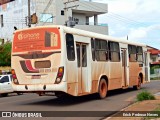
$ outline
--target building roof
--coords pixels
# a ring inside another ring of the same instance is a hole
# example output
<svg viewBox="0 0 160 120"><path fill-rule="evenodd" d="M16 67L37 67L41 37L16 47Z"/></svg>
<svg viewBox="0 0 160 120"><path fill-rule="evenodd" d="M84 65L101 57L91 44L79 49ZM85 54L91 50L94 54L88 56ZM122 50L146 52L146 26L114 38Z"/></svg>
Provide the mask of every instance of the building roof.
<svg viewBox="0 0 160 120"><path fill-rule="evenodd" d="M150 49L148 50L152 55L156 55L160 54L160 50L156 49Z"/></svg>
<svg viewBox="0 0 160 120"><path fill-rule="evenodd" d="M154 62L150 64L154 65L160 65L160 60L159 62Z"/></svg>
<svg viewBox="0 0 160 120"><path fill-rule="evenodd" d="M1 5L11 2L16 0L0 0L0 5Z"/></svg>
<svg viewBox="0 0 160 120"><path fill-rule="evenodd" d="M98 15L108 13L108 4L95 2L84 1L80 1L80 0L73 3L70 3L71 6L74 6L75 4L80 5L78 7L74 7L72 8L73 12L77 13L81 13L85 14L90 17L95 16L93 15Z"/></svg>

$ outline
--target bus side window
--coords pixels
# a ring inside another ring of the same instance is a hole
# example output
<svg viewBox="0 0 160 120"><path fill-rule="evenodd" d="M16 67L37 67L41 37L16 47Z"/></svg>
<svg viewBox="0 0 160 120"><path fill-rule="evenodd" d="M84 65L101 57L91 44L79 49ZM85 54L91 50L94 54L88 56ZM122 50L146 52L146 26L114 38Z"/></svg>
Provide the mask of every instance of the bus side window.
<svg viewBox="0 0 160 120"><path fill-rule="evenodd" d="M136 62L137 60L137 54L136 56L137 52L136 48L137 50L136 46L132 45L128 45L129 61L132 62Z"/></svg>
<svg viewBox="0 0 160 120"><path fill-rule="evenodd" d="M108 42L109 50L109 59L113 62L120 62L120 52L119 43L115 42Z"/></svg>
<svg viewBox="0 0 160 120"><path fill-rule="evenodd" d="M72 34L68 34L67 32L66 37L66 43L67 53L67 57L69 61L74 61L75 60L75 56L74 43L74 38Z"/></svg>
<svg viewBox="0 0 160 120"><path fill-rule="evenodd" d="M92 56L92 60L95 61L95 41L92 37L91 42L91 46Z"/></svg>
<svg viewBox="0 0 160 120"><path fill-rule="evenodd" d="M107 41L106 40L96 39L95 40L95 56L97 61L107 61L108 59L108 57L107 54L108 56L107 51Z"/></svg>
<svg viewBox="0 0 160 120"><path fill-rule="evenodd" d="M139 62L143 62L143 52L142 47L137 46L137 61Z"/></svg>

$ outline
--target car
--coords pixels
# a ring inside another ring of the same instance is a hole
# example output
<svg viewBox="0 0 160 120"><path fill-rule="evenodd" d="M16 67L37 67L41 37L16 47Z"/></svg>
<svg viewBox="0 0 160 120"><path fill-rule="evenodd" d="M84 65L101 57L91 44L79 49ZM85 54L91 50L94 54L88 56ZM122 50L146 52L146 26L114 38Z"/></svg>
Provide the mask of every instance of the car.
<svg viewBox="0 0 160 120"><path fill-rule="evenodd" d="M4 75L0 75L0 94L3 98L4 97L8 96L8 93L13 93L14 91L12 85L12 75L11 74L8 74ZM22 93L17 93L19 95Z"/></svg>

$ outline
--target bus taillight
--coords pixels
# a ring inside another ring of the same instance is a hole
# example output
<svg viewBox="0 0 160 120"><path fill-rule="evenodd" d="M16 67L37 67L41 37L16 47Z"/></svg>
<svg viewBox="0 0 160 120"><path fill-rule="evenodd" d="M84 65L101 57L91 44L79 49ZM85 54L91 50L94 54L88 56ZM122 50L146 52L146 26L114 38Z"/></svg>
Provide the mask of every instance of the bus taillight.
<svg viewBox="0 0 160 120"><path fill-rule="evenodd" d="M64 71L64 67L59 67L56 79L55 84L59 84L61 81L63 77Z"/></svg>
<svg viewBox="0 0 160 120"><path fill-rule="evenodd" d="M11 70L11 71L14 84L19 84L16 74L14 69Z"/></svg>

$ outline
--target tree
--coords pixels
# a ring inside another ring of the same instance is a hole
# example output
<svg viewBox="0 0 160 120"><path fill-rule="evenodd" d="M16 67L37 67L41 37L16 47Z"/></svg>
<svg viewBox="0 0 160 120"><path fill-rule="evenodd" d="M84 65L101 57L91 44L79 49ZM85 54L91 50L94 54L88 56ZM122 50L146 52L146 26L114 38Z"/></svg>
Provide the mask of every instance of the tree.
<svg viewBox="0 0 160 120"><path fill-rule="evenodd" d="M6 44L0 45L0 66L11 66L11 50L12 44L13 43L9 42L4 43Z"/></svg>

